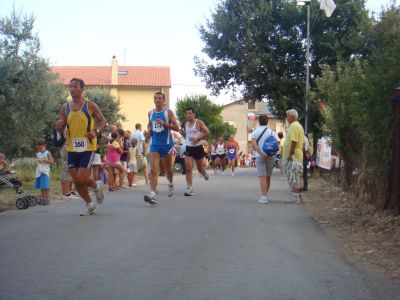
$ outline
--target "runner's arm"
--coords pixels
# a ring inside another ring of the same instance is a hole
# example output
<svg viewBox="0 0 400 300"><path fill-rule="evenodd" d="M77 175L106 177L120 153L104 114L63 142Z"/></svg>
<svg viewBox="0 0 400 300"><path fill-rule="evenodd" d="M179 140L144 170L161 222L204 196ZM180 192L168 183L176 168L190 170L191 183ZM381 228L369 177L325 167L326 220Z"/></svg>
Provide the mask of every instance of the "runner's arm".
<svg viewBox="0 0 400 300"><path fill-rule="evenodd" d="M152 135L152 123L150 119L150 112L148 112L148 120L147 131L144 132L145 138L150 138Z"/></svg>
<svg viewBox="0 0 400 300"><path fill-rule="evenodd" d="M210 133L208 128L207 127L202 120L197 120L197 124L199 124L199 128L197 129L203 134L193 139L192 142L195 144L201 140L202 140L208 137Z"/></svg>
<svg viewBox="0 0 400 300"><path fill-rule="evenodd" d="M171 109L168 109L168 115L170 122L170 124L163 123L163 126L167 128L172 130L177 131L179 132L180 128L178 124L177 120L174 114Z"/></svg>

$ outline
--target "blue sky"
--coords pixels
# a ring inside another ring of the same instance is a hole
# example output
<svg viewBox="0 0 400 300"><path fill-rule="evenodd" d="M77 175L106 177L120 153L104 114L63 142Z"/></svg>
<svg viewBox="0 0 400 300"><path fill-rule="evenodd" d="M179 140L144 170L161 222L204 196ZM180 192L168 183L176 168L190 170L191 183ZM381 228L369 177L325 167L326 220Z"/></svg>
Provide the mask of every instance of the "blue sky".
<svg viewBox="0 0 400 300"><path fill-rule="evenodd" d="M172 80L171 99L173 104L176 98L192 94L209 94L200 80L193 75L193 57L201 54L202 43L197 29L200 24L204 24L218 0L116 0L112 1L100 0L57 0L0 0L0 16L3 17L9 14L13 6L27 14L32 14L36 15L35 30L39 36L42 47L42 55L48 59L52 65L110 65L112 56L116 54L120 65L147 65L170 66ZM373 11L379 11L381 6L389 4L390 0L367 0L367 7ZM222 96L214 100L218 103L225 103L230 101L229 96Z"/></svg>

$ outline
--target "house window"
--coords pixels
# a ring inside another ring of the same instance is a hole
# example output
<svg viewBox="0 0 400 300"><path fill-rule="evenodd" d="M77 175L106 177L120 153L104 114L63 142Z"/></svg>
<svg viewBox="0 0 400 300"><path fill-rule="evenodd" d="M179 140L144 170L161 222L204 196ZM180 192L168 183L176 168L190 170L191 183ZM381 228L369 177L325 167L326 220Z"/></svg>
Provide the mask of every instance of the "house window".
<svg viewBox="0 0 400 300"><path fill-rule="evenodd" d="M250 110L254 110L255 108L255 102L248 102L248 109Z"/></svg>
<svg viewBox="0 0 400 300"><path fill-rule="evenodd" d="M128 73L128 71L126 70L119 70L118 73L118 75L127 75Z"/></svg>

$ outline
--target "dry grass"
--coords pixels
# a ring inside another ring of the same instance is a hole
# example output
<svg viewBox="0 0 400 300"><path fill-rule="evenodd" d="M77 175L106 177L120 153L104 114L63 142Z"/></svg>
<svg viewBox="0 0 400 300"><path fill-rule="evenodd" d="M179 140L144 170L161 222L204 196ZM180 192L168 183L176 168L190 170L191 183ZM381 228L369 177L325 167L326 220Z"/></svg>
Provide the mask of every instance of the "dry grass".
<svg viewBox="0 0 400 300"><path fill-rule="evenodd" d="M21 159L16 161L14 169L16 173L17 178L21 180L23 184L22 188L25 193L30 194L36 196L40 198L41 196L40 190L36 190L34 187L35 173L36 165L32 159ZM22 197L16 193L14 189L5 185L0 185L0 211L11 209L16 209L15 204L17 198ZM50 191L50 200L57 200L61 198L60 178L61 166L58 164L53 164L51 168Z"/></svg>
<svg viewBox="0 0 400 300"><path fill-rule="evenodd" d="M327 234L335 240L344 250L349 260L356 265L377 270L400 282L400 216L396 216L386 212L377 211L375 207L358 199L353 195L333 186L321 178L315 178L309 181L309 192L305 193L306 208L313 217L321 226Z"/></svg>

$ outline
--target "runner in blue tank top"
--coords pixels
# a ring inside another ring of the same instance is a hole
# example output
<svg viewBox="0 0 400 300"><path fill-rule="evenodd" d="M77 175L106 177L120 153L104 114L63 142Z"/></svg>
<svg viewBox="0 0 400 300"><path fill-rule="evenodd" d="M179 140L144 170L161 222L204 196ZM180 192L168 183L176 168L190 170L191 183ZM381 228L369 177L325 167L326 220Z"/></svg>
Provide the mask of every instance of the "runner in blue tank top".
<svg viewBox="0 0 400 300"><path fill-rule="evenodd" d="M165 95L158 91L154 96L155 109L154 109L148 113L149 120L148 129L151 136L150 151L150 164L151 168L150 173L150 193L144 196L144 201L152 205L157 204L155 194L157 189L159 169L160 158L165 158L167 178L169 182L168 187L169 187L168 196L171 197L174 191L173 178L172 152L174 145L174 139L171 130L179 131L179 126L175 116L171 109L168 109L165 105Z"/></svg>

